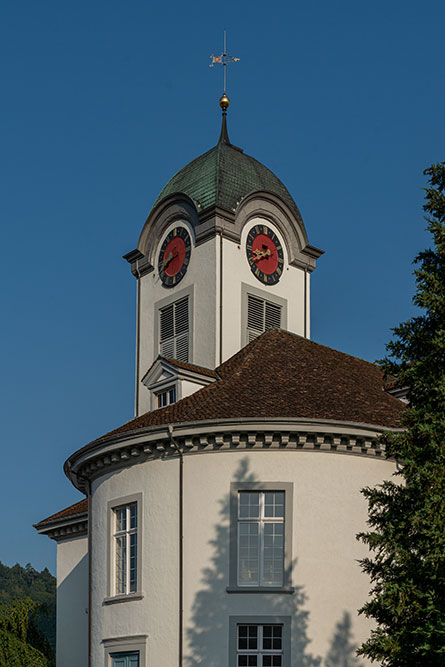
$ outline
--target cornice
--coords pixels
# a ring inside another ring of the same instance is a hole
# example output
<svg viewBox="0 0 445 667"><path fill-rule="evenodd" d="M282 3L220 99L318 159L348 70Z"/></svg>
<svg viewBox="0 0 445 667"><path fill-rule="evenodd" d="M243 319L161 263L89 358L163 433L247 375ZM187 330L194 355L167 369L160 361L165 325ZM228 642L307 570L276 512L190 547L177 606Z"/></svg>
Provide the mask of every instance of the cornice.
<svg viewBox="0 0 445 667"><path fill-rule="evenodd" d="M386 431L402 431L376 425L332 420L317 420L305 418L238 418L172 424L175 441L185 455L231 451L308 451L362 456L385 459L385 451L379 440L381 434ZM93 442L74 453L64 464L65 473L76 487L83 491L84 479L93 479L113 470L160 457L174 457L179 454L171 442L172 436L168 425L160 425L111 435Z"/></svg>
<svg viewBox="0 0 445 667"><path fill-rule="evenodd" d="M47 521L34 524L34 527L39 534L43 534L57 541L73 537L78 537L87 535L88 529L88 511L51 521Z"/></svg>

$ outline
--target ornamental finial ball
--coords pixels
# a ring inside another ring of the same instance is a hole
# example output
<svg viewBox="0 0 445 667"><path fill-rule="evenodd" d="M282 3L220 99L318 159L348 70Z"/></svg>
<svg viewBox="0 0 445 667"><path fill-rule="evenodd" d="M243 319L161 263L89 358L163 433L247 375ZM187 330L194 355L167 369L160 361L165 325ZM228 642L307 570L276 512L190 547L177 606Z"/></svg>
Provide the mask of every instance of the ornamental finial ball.
<svg viewBox="0 0 445 667"><path fill-rule="evenodd" d="M228 98L225 93L220 97L219 104L220 106L223 110L225 112L229 106L230 103Z"/></svg>

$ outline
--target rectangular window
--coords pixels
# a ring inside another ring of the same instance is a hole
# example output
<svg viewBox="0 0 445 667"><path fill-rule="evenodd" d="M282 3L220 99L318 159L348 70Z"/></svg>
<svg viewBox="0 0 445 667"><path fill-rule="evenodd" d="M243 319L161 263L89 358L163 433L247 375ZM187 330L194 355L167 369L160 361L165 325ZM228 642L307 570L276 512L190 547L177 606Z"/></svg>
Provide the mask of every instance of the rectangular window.
<svg viewBox="0 0 445 667"><path fill-rule="evenodd" d="M279 587L283 586L284 550L285 491L239 491L238 496L238 586L270 586Z"/></svg>
<svg viewBox="0 0 445 667"><path fill-rule="evenodd" d="M115 574L114 581L114 595L122 595L132 593L137 591L138 550L137 545L138 538L137 503L133 503L119 507L113 509L114 528L113 533Z"/></svg>
<svg viewBox="0 0 445 667"><path fill-rule="evenodd" d="M176 402L176 386L165 389L167 390L160 392L156 394L157 398L157 407L159 408L164 407Z"/></svg>
<svg viewBox="0 0 445 667"><path fill-rule="evenodd" d="M160 309L159 334L160 349L159 352L163 356L185 362L189 362L189 298L187 296L177 301L172 303Z"/></svg>
<svg viewBox="0 0 445 667"><path fill-rule="evenodd" d="M237 627L237 667L283 667L283 626L278 624L268 625L239 624Z"/></svg>
<svg viewBox="0 0 445 667"><path fill-rule="evenodd" d="M292 580L292 544L293 484L289 482L232 482L230 494L230 545L229 584L226 590L230 593L253 593L258 592L293 593Z"/></svg>
<svg viewBox="0 0 445 667"><path fill-rule="evenodd" d="M247 342L250 342L265 331L269 329L282 327L282 306L265 300L247 293Z"/></svg>
<svg viewBox="0 0 445 667"><path fill-rule="evenodd" d="M134 651L127 653L110 653L111 663L111 667L139 667L140 663L139 658L139 651Z"/></svg>

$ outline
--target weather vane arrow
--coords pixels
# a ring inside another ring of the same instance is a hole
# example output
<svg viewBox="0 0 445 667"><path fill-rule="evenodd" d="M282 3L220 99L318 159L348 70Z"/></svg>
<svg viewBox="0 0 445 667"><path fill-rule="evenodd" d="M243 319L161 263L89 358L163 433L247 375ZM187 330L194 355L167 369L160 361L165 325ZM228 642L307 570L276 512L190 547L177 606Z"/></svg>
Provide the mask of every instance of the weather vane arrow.
<svg viewBox="0 0 445 667"><path fill-rule="evenodd" d="M223 81L223 93L225 96L226 90L226 66L230 63L236 62L241 59L228 55L227 51L226 42L226 30L224 30L224 41L223 52L220 56L210 55L211 61L209 66L212 67L216 64L219 64L223 65L223 74L224 72Z"/></svg>

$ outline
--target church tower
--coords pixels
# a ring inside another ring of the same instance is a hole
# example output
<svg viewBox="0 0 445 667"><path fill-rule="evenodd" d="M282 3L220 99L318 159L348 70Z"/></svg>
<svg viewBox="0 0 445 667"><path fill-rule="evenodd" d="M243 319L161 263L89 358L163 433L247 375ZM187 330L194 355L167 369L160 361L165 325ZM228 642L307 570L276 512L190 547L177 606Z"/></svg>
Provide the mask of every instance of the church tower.
<svg viewBox="0 0 445 667"><path fill-rule="evenodd" d="M281 328L310 338L310 276L322 251L310 245L302 218L295 202L282 182L265 166L230 142L227 127L228 97L221 97L222 125L219 140L215 147L186 165L165 186L156 200L142 229L137 249L125 255L137 280L137 312L136 415L167 404L202 386L196 377L195 385L177 381L172 385L161 368L145 377L158 355L207 368L214 369L267 329Z"/></svg>
<svg viewBox="0 0 445 667"><path fill-rule="evenodd" d="M322 251L310 245L299 210L285 186L270 170L230 142L227 127L228 98L221 97L222 129L216 146L181 169L161 191L143 227L136 250L125 255L137 280L136 417L75 451L64 464L65 475L86 498L40 522L35 528L58 542L57 667L248 667L315 667L326 664L353 664L354 648L369 636L370 621L357 613L369 594L369 581L358 564L368 551L354 536L366 526L367 506L360 489L380 483L392 475L396 463L386 458L380 437L383 432L399 429L404 404L387 390L379 367L310 340L310 276Z"/></svg>

